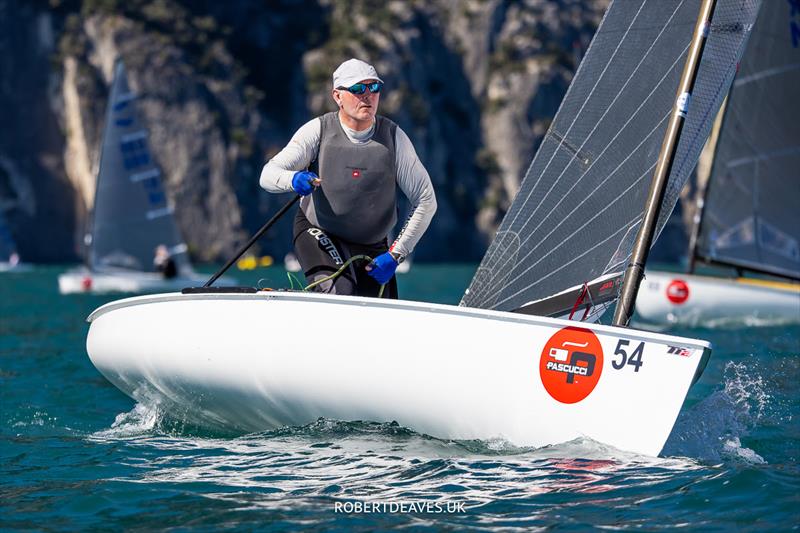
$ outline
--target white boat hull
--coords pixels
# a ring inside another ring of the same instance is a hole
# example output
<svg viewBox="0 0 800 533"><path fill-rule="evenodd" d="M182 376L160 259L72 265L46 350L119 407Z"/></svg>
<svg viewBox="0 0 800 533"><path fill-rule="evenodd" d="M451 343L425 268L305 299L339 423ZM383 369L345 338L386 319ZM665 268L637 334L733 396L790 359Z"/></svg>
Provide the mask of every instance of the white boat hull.
<svg viewBox="0 0 800 533"><path fill-rule="evenodd" d="M636 318L651 323L667 325L674 324L711 327L725 325L788 323L800 323L800 285L753 280L729 279L654 271L648 271L638 293L636 305Z"/></svg>
<svg viewBox="0 0 800 533"><path fill-rule="evenodd" d="M168 279L157 273L129 271L109 272L92 272L85 269L64 272L58 276L59 292L63 294L88 293L97 294L120 293L152 293L181 290L186 287L194 287L201 286L211 277L194 274L190 275L183 275ZM233 285L237 281L222 277L214 285L225 286Z"/></svg>
<svg viewBox="0 0 800 533"><path fill-rule="evenodd" d="M624 449L655 456L661 451L692 382L704 366L711 349L706 342L627 329L443 305L303 293L263 292L255 294L154 295L127 299L105 305L92 314L86 349L93 363L106 378L135 400L159 404L173 415L203 426L249 432L309 423L320 417L344 420L391 421L440 438L467 439L504 439L521 446L544 446L584 436ZM621 363L621 350L631 355L641 343L640 366Z"/></svg>
<svg viewBox="0 0 800 533"><path fill-rule="evenodd" d="M32 265L24 263L16 263L4 262L0 261L0 272L19 273L30 272L32 269Z"/></svg>

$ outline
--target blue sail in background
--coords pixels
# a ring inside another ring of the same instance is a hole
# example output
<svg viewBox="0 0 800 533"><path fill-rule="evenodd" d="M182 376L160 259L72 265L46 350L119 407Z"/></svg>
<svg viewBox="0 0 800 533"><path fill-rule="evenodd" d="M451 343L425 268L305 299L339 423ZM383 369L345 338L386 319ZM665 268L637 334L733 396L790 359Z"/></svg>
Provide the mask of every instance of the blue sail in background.
<svg viewBox="0 0 800 533"><path fill-rule="evenodd" d="M184 245L173 217L173 208L169 203L162 184L161 171L153 158L149 147L148 134L136 110L136 95L130 91L123 61L117 61L106 118L96 190L89 257L89 265L92 270L115 268L143 271L153 271L154 248L162 244L168 246L180 272L192 271Z"/></svg>

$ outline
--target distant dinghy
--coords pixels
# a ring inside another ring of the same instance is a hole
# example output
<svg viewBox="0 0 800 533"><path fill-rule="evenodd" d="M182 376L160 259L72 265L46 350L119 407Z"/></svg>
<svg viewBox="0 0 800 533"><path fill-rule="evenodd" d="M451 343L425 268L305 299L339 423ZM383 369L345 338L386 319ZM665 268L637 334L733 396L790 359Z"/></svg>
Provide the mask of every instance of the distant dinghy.
<svg viewBox="0 0 800 533"><path fill-rule="evenodd" d="M106 117L96 189L91 234L87 237L87 266L61 274L58 280L60 293L64 294L82 292L102 293L117 292L141 293L180 289L187 286L202 284L205 278L195 274L173 216L173 210L163 189L160 169L152 157L148 144L148 134L137 112L135 95L129 88L123 61L117 61ZM167 278L157 271L153 263L156 249L160 245L165 246L176 265L177 275ZM223 280L222 284L230 284L230 280Z"/></svg>
<svg viewBox="0 0 800 533"><path fill-rule="evenodd" d="M286 291L212 292L204 289L126 299L107 304L91 314L86 348L94 365L111 382L136 400L157 404L173 416L202 425L246 432L309 423L320 417L348 420L391 421L440 438L489 440L499 438L520 446L544 446L584 437L650 456L661 452L691 385L700 377L711 350L708 342L594 323L628 285L623 276L641 226L656 231L662 227L698 157L731 80L758 9L758 1L718 0L712 25L707 24L713 2L697 0L677 1L612 2L511 206L459 306ZM646 199L659 161L672 165L662 203L655 205ZM675 96L695 72L694 98ZM680 140L674 152L659 149L668 138ZM642 221L653 221L656 207L661 209L657 227ZM650 230L641 233L646 242L654 237ZM683 124L682 130L666 127L675 122Z"/></svg>
<svg viewBox="0 0 800 533"><path fill-rule="evenodd" d="M649 272L638 296L636 308L638 316L643 322L708 327L800 323L800 148L800 46L794 41L789 23L792 8L789 2L764 2L721 118L721 127L716 146L709 147L714 153L712 169L700 196L690 245L688 273ZM698 263L750 273L750 277L731 277L700 275L694 271ZM767 274L773 279L759 279L751 274Z"/></svg>
<svg viewBox="0 0 800 533"><path fill-rule="evenodd" d="M26 265L20 262L20 259L15 241L12 236L9 228L2 211L0 211L0 272L18 272L30 270L30 265Z"/></svg>

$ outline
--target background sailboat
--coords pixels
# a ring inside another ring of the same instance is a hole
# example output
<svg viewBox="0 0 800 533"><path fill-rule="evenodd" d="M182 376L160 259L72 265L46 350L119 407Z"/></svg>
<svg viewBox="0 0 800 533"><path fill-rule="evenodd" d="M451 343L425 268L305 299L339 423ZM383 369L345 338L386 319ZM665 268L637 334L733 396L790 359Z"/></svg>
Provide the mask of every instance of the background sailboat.
<svg viewBox="0 0 800 533"><path fill-rule="evenodd" d="M16 248L16 244L11 234L2 211L0 209L0 272L17 271L27 268L27 266L20 263L20 258Z"/></svg>
<svg viewBox="0 0 800 533"><path fill-rule="evenodd" d="M99 171L96 188L92 228L87 244L86 267L59 275L60 293L87 292L148 292L179 289L186 286L201 285L207 278L195 274L173 217L173 210L163 189L160 169L152 157L148 144L148 134L136 111L136 96L129 88L123 61L117 61L106 117ZM157 271L154 265L156 249L165 245L177 268L177 276L167 278ZM222 280L222 284L229 284L231 280Z"/></svg>
<svg viewBox="0 0 800 533"><path fill-rule="evenodd" d="M800 46L789 25L791 6L789 2L764 2L722 116L720 132L715 146L708 147L715 152L711 171L701 191L690 244L688 274L649 271L637 299L637 316L647 322L663 324L676 323L707 326L788 322L800 322L800 154ZM694 274L698 262L725 268L730 277ZM733 277L734 273L769 274L769 279Z"/></svg>

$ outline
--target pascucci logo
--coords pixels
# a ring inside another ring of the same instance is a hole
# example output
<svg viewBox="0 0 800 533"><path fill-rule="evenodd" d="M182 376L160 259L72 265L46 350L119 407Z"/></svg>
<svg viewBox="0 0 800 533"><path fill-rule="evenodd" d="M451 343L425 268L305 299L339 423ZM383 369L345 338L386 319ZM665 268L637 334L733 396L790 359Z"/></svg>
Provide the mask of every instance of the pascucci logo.
<svg viewBox="0 0 800 533"><path fill-rule="evenodd" d="M574 379L576 375L583 376L591 376L594 371L596 361L596 357L592 354L583 352L573 352L567 356L569 352L563 349L552 348L550 356L557 360L553 361L548 361L546 366L548 370L551 370L567 374L566 383L574 383ZM585 366L578 366L579 361L587 364ZM555 361L565 361L568 356L570 361L567 363Z"/></svg>
<svg viewBox="0 0 800 533"><path fill-rule="evenodd" d="M598 338L591 330L571 326L558 330L548 341L541 352L539 371L542 383L550 396L562 403L572 404L582 401L593 391L599 380L602 372L603 358L602 347Z"/></svg>

